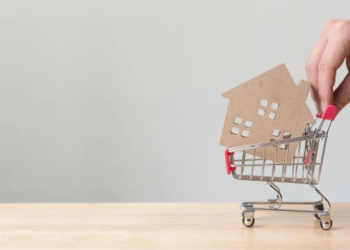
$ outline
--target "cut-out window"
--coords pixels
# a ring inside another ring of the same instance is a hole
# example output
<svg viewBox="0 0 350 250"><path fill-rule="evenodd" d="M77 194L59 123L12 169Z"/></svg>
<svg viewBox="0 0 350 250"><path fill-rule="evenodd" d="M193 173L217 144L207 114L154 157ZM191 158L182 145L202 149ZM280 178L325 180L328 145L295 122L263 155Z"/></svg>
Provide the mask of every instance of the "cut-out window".
<svg viewBox="0 0 350 250"><path fill-rule="evenodd" d="M283 139L286 139L291 138L291 134L286 132L283 134ZM285 150L287 150L289 144L281 144L280 147L280 149Z"/></svg>
<svg viewBox="0 0 350 250"><path fill-rule="evenodd" d="M272 109L277 110L279 108L279 104L277 103L272 103L271 106Z"/></svg>
<svg viewBox="0 0 350 250"><path fill-rule="evenodd" d="M286 139L291 138L291 134L286 132L286 133L283 134L283 139Z"/></svg>
<svg viewBox="0 0 350 250"><path fill-rule="evenodd" d="M245 130L243 130L242 135L242 137L247 138L249 137L250 132L249 132Z"/></svg>
<svg viewBox="0 0 350 250"><path fill-rule="evenodd" d="M260 103L262 106L267 107L268 103L268 100L262 99Z"/></svg>
<svg viewBox="0 0 350 250"><path fill-rule="evenodd" d="M276 137L279 137L280 133L281 132L277 129L274 129L272 135Z"/></svg>
<svg viewBox="0 0 350 250"><path fill-rule="evenodd" d="M240 125L242 123L242 119L238 117L237 116L234 120L234 123Z"/></svg>
<svg viewBox="0 0 350 250"><path fill-rule="evenodd" d="M266 111L262 109L259 109L258 111L258 115L263 117L264 116L265 116Z"/></svg>
<svg viewBox="0 0 350 250"><path fill-rule="evenodd" d="M252 122L250 121L246 121L244 125L245 127L250 128L252 127Z"/></svg>
<svg viewBox="0 0 350 250"><path fill-rule="evenodd" d="M276 118L277 114L273 112L270 112L268 116L268 118L272 119L273 120Z"/></svg>
<svg viewBox="0 0 350 250"><path fill-rule="evenodd" d="M232 127L231 132L230 130L231 134L238 135L239 131L239 129L235 127Z"/></svg>

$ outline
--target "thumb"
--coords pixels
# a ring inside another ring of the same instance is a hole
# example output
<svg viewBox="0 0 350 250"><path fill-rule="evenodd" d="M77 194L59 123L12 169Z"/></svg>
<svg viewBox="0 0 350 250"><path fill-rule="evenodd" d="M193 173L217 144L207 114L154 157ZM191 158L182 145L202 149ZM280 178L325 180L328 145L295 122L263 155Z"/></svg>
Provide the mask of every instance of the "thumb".
<svg viewBox="0 0 350 250"><path fill-rule="evenodd" d="M344 52L345 51L342 45L342 43L335 40L329 40L320 60L318 67L318 77L319 85L318 92L321 102L322 111L324 111L325 107L329 105L333 104L334 95L333 92L333 88L335 81L336 73L337 69L341 66L347 56Z"/></svg>

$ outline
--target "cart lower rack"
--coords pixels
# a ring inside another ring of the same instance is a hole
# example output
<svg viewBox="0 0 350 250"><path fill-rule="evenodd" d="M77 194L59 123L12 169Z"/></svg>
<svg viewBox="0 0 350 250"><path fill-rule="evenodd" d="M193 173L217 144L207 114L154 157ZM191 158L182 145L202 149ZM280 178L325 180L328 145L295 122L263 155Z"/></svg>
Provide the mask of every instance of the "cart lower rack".
<svg viewBox="0 0 350 250"><path fill-rule="evenodd" d="M320 227L325 230L329 230L332 226L332 221L330 217L331 205L327 198L315 186L320 182L321 173L329 129L331 124L337 113L335 106L331 105L326 108L322 116L316 115L316 126L307 126L304 133L301 137L293 138L285 138L282 140L230 148L225 151L227 173L232 175L234 179L250 181L264 181L278 194L276 199L270 199L266 202L244 202L241 204L242 214L242 221L245 226L251 227L255 224L254 215L255 211L271 211L309 213L314 215L320 222ZM283 202L281 190L277 187L276 182L299 184L308 184L319 196L320 200L313 202ZM287 209L283 209L282 205L309 205L313 207L313 210ZM276 155L282 153L279 149L283 147L286 161L283 163L276 162ZM297 146L296 152L291 162L287 161L289 154L289 148ZM274 152L274 160L265 159L265 155L267 151ZM259 150L260 154L256 154Z"/></svg>

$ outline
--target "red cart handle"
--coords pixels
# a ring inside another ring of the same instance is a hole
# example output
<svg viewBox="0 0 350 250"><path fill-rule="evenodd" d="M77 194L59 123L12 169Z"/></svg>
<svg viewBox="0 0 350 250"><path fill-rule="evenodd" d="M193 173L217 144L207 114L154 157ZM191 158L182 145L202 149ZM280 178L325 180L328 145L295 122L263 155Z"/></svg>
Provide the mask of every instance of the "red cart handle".
<svg viewBox="0 0 350 250"><path fill-rule="evenodd" d="M335 118L338 112L337 113L337 109L334 105L331 105L327 106L322 115L316 114L316 117L324 119L333 121Z"/></svg>
<svg viewBox="0 0 350 250"><path fill-rule="evenodd" d="M226 166L227 174L230 175L232 171L232 170L236 170L236 167L231 167L231 164L230 155L232 155L235 153L233 152L229 153L227 148L225 151L225 154Z"/></svg>

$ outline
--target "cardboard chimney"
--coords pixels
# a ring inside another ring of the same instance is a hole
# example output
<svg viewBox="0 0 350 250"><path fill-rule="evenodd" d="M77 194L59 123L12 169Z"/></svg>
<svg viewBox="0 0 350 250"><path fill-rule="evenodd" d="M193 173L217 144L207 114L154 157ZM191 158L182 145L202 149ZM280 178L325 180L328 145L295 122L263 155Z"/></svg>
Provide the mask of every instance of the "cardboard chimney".
<svg viewBox="0 0 350 250"><path fill-rule="evenodd" d="M310 88L310 83L301 79L297 87L293 80L285 65L282 64L232 89L222 95L229 100L225 121L220 142L220 144L226 147L233 147L253 144L302 136L306 125L315 123L314 117L305 102ZM276 161L283 164L286 160L285 155L286 146L282 145L278 147ZM298 145L297 143L288 144L289 152L287 159L287 163L291 162ZM267 147L265 155L265 159L274 160L275 148L271 147ZM263 149L261 148L256 150L256 156L263 157ZM254 153L251 149L248 153Z"/></svg>

